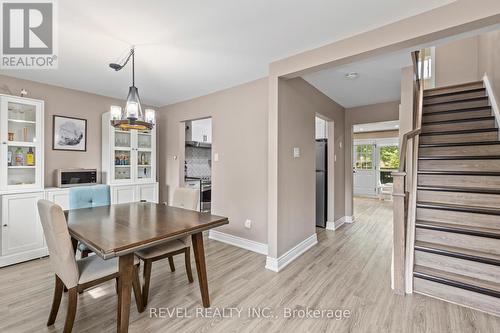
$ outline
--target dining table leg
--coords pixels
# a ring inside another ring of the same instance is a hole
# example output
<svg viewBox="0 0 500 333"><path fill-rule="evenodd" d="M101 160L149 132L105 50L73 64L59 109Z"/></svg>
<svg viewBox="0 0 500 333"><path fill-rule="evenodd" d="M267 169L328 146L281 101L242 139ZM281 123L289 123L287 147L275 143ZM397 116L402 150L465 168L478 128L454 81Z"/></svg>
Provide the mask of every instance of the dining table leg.
<svg viewBox="0 0 500 333"><path fill-rule="evenodd" d="M210 303L206 267L204 249L203 239L203 235L200 231L200 233L192 234L192 243L193 247L196 266L200 290L201 293L203 306L206 308L210 307Z"/></svg>
<svg viewBox="0 0 500 333"><path fill-rule="evenodd" d="M131 293L133 274L134 266L133 268L134 258L134 254L130 253L119 257L119 262L118 297L117 320L117 333L124 333L128 332L130 310L131 300Z"/></svg>

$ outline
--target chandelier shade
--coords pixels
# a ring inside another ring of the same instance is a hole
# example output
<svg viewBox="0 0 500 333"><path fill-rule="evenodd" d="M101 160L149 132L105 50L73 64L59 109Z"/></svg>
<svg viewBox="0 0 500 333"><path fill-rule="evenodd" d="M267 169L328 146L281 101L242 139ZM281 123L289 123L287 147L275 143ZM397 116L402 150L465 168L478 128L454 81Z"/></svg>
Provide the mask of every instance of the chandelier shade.
<svg viewBox="0 0 500 333"><path fill-rule="evenodd" d="M121 110L119 118L116 113L116 108L112 114L111 125L117 128L125 130L133 129L144 130L152 129L154 125L154 121L146 121L142 108L137 87L135 85L135 48L132 48L127 57L123 62L123 64L113 63L109 64L110 67L116 71L123 69L132 57L132 87L130 85L125 108Z"/></svg>

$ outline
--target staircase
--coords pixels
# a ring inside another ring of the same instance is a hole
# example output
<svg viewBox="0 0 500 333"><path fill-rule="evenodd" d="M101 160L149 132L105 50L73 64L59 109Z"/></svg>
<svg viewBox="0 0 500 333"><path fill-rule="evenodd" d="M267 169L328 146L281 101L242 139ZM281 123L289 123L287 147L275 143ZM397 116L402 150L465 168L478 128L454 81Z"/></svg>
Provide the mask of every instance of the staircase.
<svg viewBox="0 0 500 333"><path fill-rule="evenodd" d="M500 148L499 133L486 91L481 81L470 83L424 91L422 121L418 157L413 286L413 291L500 316Z"/></svg>

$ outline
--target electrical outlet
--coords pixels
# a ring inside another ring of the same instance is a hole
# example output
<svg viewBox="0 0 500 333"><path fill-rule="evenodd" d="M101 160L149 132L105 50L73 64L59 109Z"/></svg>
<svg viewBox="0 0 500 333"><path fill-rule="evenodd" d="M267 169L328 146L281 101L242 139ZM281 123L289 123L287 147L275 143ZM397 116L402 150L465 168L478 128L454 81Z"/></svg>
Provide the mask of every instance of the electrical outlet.
<svg viewBox="0 0 500 333"><path fill-rule="evenodd" d="M247 219L244 224L245 228L250 229L251 229L251 225L252 221L249 219Z"/></svg>

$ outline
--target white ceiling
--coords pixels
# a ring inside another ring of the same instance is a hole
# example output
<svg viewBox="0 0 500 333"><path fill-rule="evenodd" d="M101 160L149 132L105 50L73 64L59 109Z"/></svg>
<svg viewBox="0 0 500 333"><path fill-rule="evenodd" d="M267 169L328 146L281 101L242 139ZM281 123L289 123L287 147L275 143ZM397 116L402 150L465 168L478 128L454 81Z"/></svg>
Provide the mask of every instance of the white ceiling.
<svg viewBox="0 0 500 333"><path fill-rule="evenodd" d="M160 106L202 95L266 76L269 63L276 60L350 36L453 2L452 0L363 0L267 0L237 1L233 0L189 1L157 0L144 1L130 0L87 0L83 1L58 1L59 15L59 70L44 70L2 71L2 74L43 82L125 99L130 81L130 67L117 73L107 66L109 62L116 61L130 45L136 44L136 83L144 102Z"/></svg>
<svg viewBox="0 0 500 333"><path fill-rule="evenodd" d="M401 92L400 86L401 76L401 69L412 64L410 51L406 51L369 59L365 61L350 64L320 71L306 75L304 79L342 106L347 108L359 106L399 100ZM344 75L351 72L355 72L359 74L358 78L354 79L346 79Z"/></svg>
<svg viewBox="0 0 500 333"><path fill-rule="evenodd" d="M386 131L391 130L398 130L399 128L399 121L395 120L397 121L391 121L379 122L353 125L353 133L368 132Z"/></svg>

